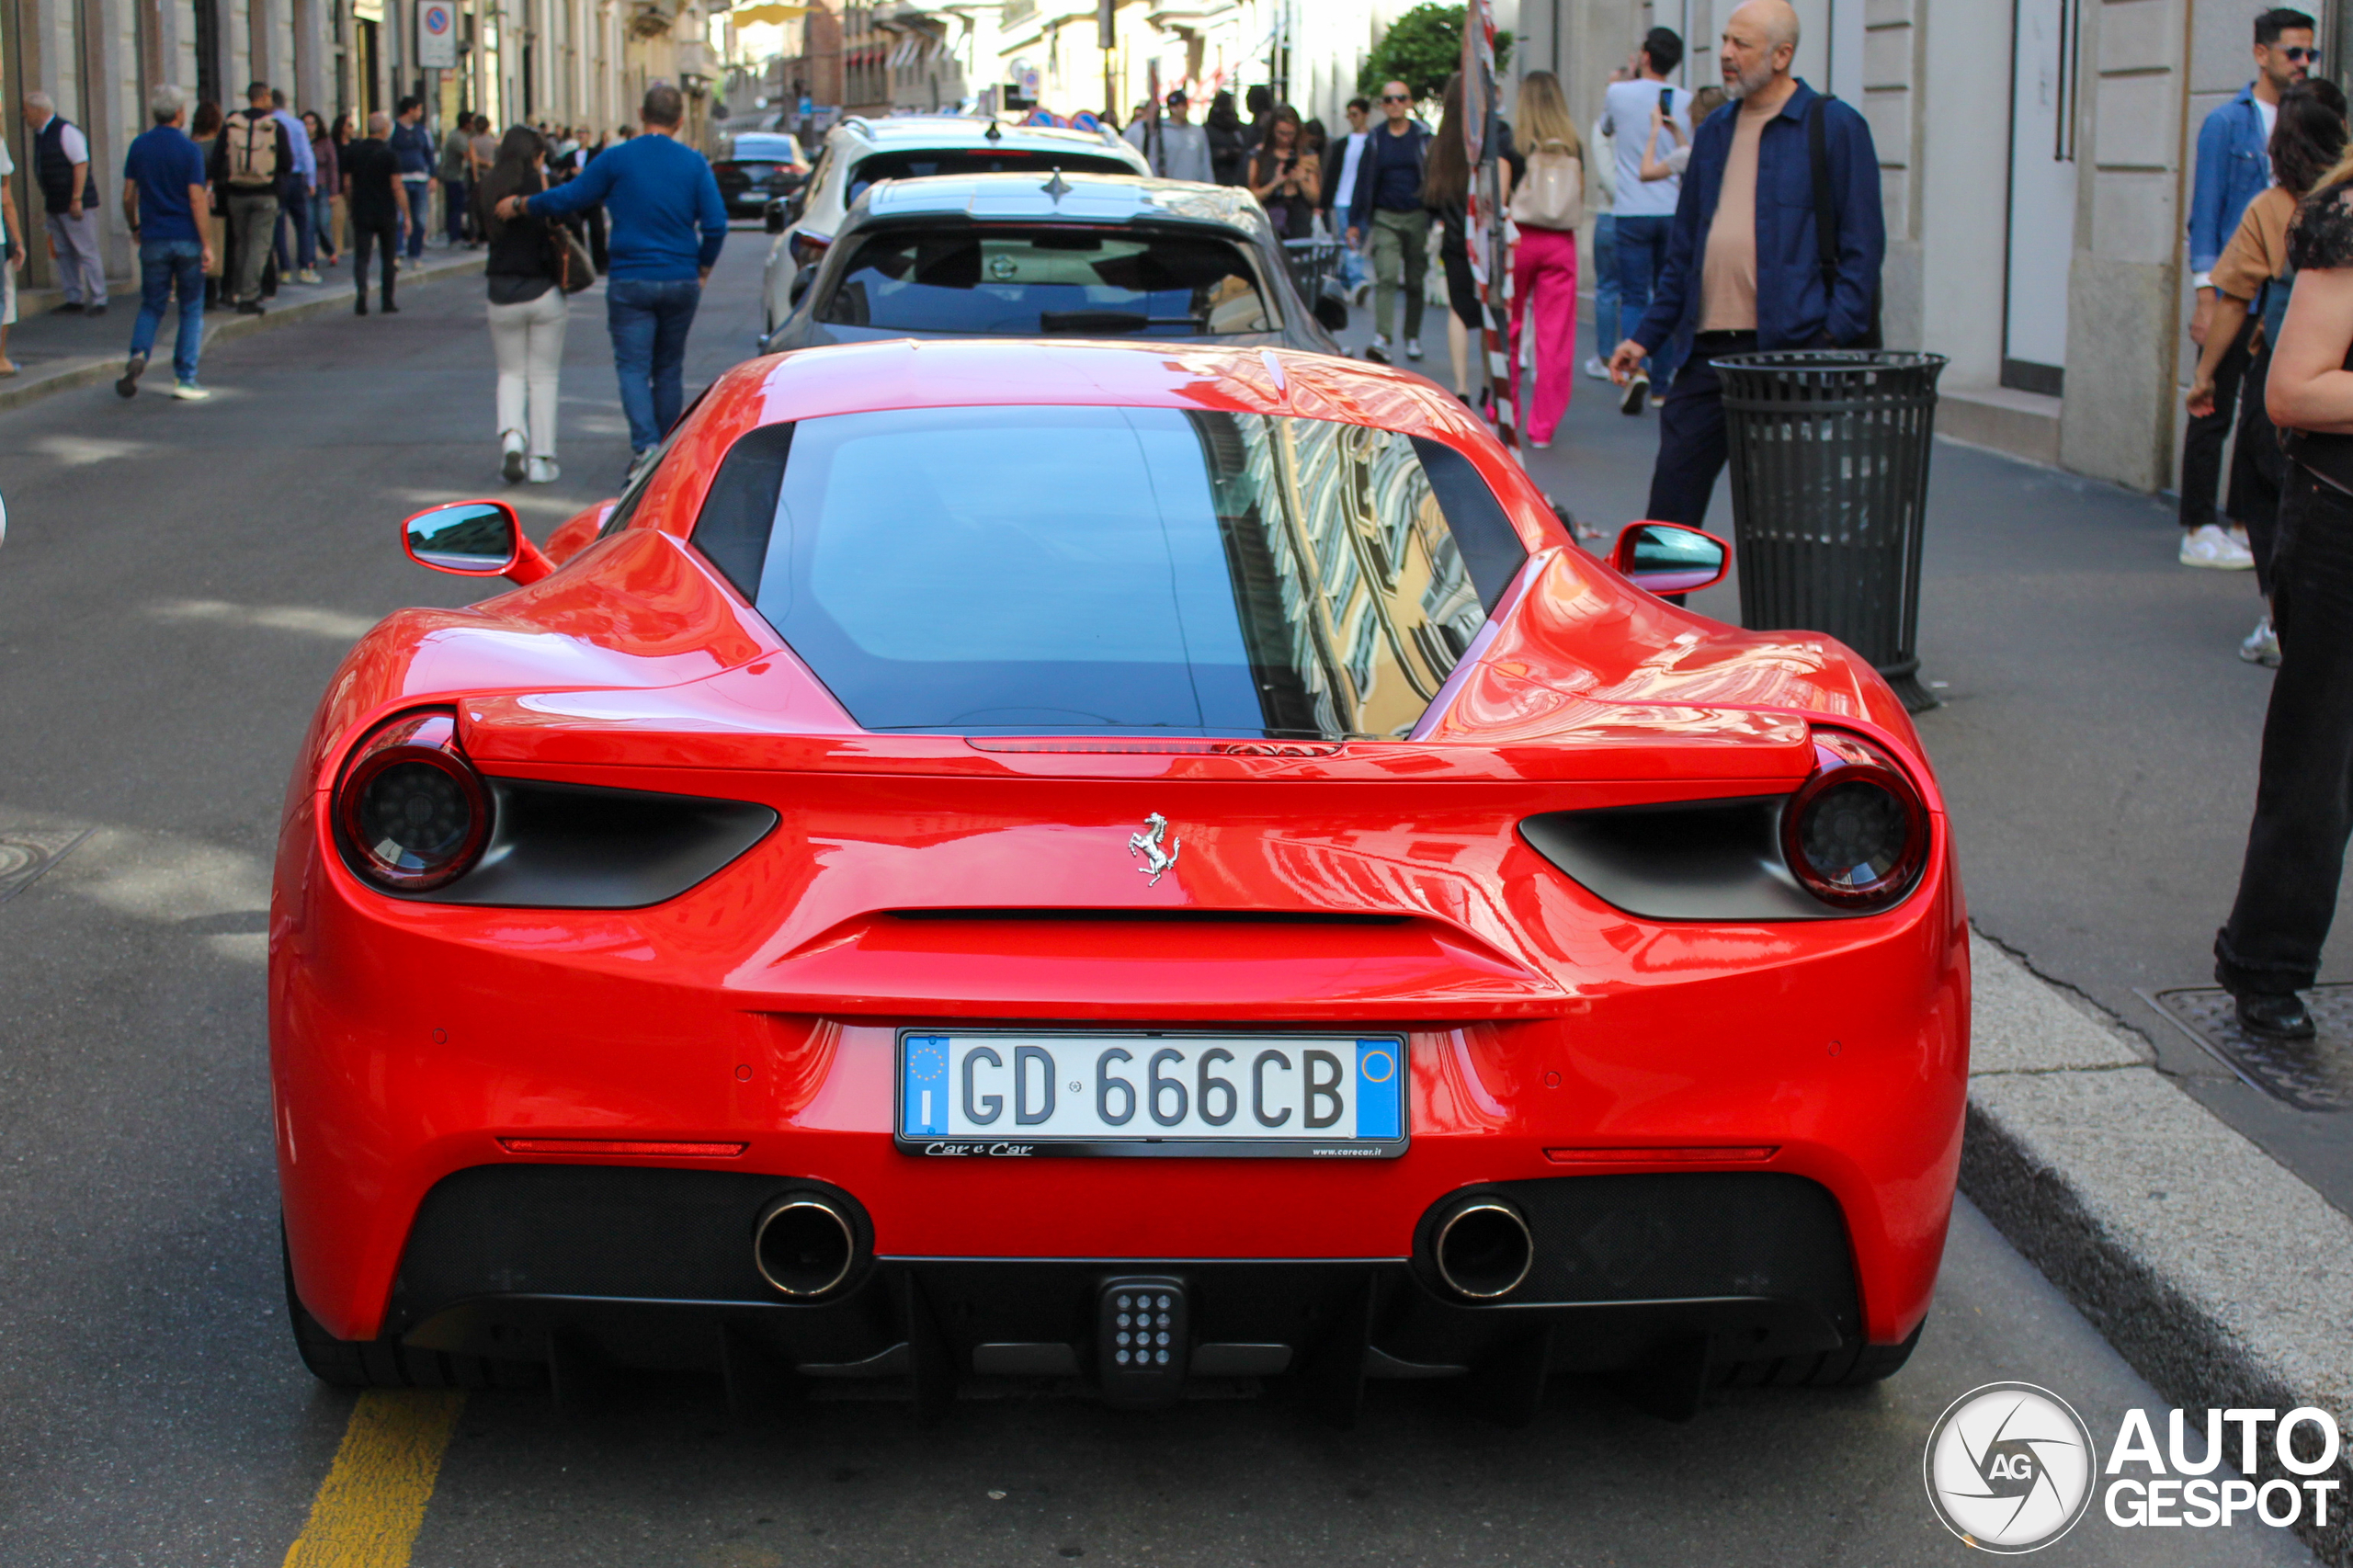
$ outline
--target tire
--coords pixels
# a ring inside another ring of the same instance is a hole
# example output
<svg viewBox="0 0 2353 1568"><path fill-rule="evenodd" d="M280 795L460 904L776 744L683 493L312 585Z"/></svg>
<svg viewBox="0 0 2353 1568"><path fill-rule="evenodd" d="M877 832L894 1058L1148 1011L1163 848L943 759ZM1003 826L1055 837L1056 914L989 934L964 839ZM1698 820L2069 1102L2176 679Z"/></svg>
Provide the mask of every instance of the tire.
<svg viewBox="0 0 2353 1568"><path fill-rule="evenodd" d="M493 1358L415 1348L392 1340L347 1341L335 1338L306 1311L296 1295L282 1243L287 1300L295 1344L306 1369L324 1383L342 1388L528 1389L546 1385L546 1369L540 1363Z"/></svg>
<svg viewBox="0 0 2353 1568"><path fill-rule="evenodd" d="M1891 1346L1855 1341L1824 1353L1733 1363L1718 1369L1711 1383L1719 1388L1776 1388L1837 1389L1866 1387L1893 1375L1904 1366L1917 1346L1926 1319L1904 1342Z"/></svg>

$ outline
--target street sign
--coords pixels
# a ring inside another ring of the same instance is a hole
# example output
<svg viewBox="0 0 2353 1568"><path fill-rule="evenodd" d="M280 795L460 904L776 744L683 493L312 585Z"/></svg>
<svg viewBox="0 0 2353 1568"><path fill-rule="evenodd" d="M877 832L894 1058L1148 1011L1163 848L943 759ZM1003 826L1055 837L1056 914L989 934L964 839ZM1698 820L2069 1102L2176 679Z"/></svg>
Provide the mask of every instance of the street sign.
<svg viewBox="0 0 2353 1568"><path fill-rule="evenodd" d="M426 69L454 69L457 64L457 6L454 0L421 0L417 13L418 22L417 66Z"/></svg>

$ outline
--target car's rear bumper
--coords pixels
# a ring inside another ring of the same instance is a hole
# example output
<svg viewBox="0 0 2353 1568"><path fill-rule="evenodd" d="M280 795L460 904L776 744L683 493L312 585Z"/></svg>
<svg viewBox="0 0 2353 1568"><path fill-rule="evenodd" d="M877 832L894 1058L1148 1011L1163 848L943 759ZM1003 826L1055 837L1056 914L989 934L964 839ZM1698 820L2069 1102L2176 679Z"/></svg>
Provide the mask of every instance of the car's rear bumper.
<svg viewBox="0 0 2353 1568"><path fill-rule="evenodd" d="M1476 1187L1525 1213L1536 1246L1528 1280L1503 1303L1455 1299L1432 1269L1433 1225L1419 1226L1408 1257L1290 1259L861 1257L844 1287L812 1303L781 1301L753 1263L751 1237L766 1208L808 1183L745 1173L602 1167L477 1166L445 1178L427 1197L407 1244L383 1330L423 1347L526 1360L568 1352L595 1363L724 1369L732 1346L813 1380L912 1376L931 1366L950 1374L1097 1377L1110 1347L1098 1327L1097 1299L1107 1283L1137 1277L1171 1280L1189 1295L1189 1335L1180 1353L1196 1377L1290 1373L1337 1358L1376 1378L1460 1376L1541 1340L1536 1369L1599 1371L1645 1366L1683 1347L1704 1346L1714 1364L1824 1352L1860 1337L1860 1317L1847 1227L1828 1190L1796 1176L1745 1172L1563 1176Z"/></svg>

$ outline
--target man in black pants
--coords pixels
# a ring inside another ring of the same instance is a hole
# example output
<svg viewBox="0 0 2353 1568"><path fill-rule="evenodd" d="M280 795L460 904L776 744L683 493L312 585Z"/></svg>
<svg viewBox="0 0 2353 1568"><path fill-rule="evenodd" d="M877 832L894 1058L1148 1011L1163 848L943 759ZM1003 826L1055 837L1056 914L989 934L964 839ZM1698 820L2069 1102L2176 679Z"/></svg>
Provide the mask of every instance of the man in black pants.
<svg viewBox="0 0 2353 1568"><path fill-rule="evenodd" d="M381 246L381 308L385 313L395 313L394 283L397 248L409 220L398 161L385 142L391 124L389 117L379 110L368 116L368 137L352 142L343 153L341 165L354 248L354 276L357 288L356 315L369 314L367 272L371 248Z"/></svg>
<svg viewBox="0 0 2353 1568"><path fill-rule="evenodd" d="M1661 414L1661 438L1646 517L1699 527L1727 454L1726 426L1714 357L1745 352L1856 343L1872 327L1884 241L1878 161L1867 123L1845 102L1822 97L1789 73L1798 40L1798 17L1786 0L1748 0L1732 14L1722 35L1722 70L1738 112L1711 116L1695 134L1658 285L1634 334L1617 347L1608 366L1613 381L1625 387L1648 358L1688 324L1696 329L1694 350L1679 369ZM1824 182L1834 222L1834 266L1760 268L1758 256L1818 257L1816 205L1758 200L1758 192L1813 188L1812 118L1818 116L1824 153Z"/></svg>

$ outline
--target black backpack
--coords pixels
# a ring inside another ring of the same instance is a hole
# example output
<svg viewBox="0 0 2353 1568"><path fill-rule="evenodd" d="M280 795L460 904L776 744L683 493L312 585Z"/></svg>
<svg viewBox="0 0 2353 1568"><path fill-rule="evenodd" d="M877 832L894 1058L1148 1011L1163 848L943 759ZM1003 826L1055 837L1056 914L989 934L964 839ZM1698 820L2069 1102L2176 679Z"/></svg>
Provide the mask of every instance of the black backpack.
<svg viewBox="0 0 2353 1568"><path fill-rule="evenodd" d="M1827 301L1835 295L1838 274L1838 237L1836 202L1831 184L1824 124L1827 104L1835 99L1832 95L1821 94L1808 113L1807 121L1820 264ZM1861 336L1838 347L1877 349L1883 347L1880 282L1874 278L1869 326Z"/></svg>

